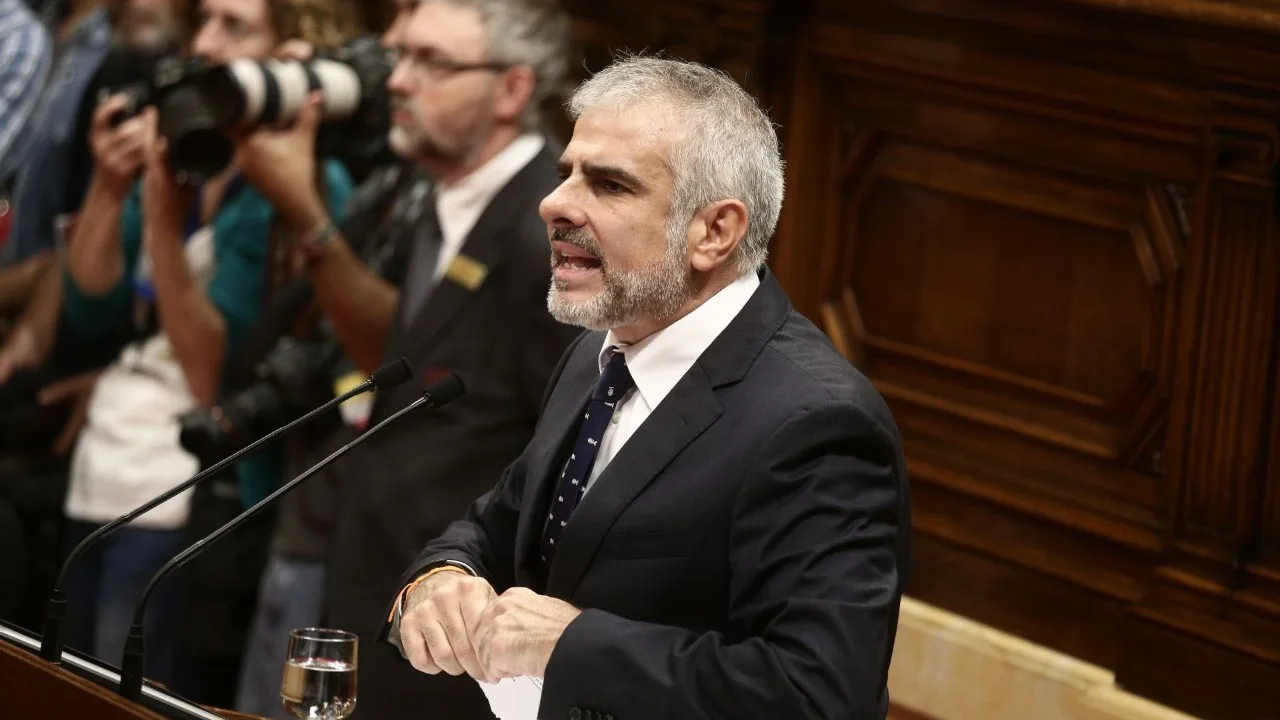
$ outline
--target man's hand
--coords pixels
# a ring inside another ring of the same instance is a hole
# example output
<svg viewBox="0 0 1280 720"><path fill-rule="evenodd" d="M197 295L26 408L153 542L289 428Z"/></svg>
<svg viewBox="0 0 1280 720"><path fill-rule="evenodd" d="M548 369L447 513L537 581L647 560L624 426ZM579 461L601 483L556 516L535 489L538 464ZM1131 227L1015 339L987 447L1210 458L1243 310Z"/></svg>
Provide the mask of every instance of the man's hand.
<svg viewBox="0 0 1280 720"><path fill-rule="evenodd" d="M427 674L447 673L456 676L465 673L478 680L489 681L489 677L475 654L474 630L483 612L497 597L493 587L485 580L462 572L444 571L434 575L415 588L407 600L407 605L400 622L401 644L413 667Z"/></svg>
<svg viewBox="0 0 1280 720"><path fill-rule="evenodd" d="M170 163L168 143L164 137L157 137L148 149L143 179L142 196L143 228L144 243L149 244L158 236L182 238L183 225L194 200L195 188L179 183ZM153 114L151 122L153 133L155 120Z"/></svg>
<svg viewBox="0 0 1280 720"><path fill-rule="evenodd" d="M480 662L492 679L526 676L543 678L552 653L568 625L581 614L580 610L562 600L537 594L527 588L515 587L505 592L484 611L474 635Z"/></svg>
<svg viewBox="0 0 1280 720"><path fill-rule="evenodd" d="M144 166L154 135L156 124L156 110L150 106L137 116L126 120L113 128L110 123L114 115L125 109L127 99L125 95L118 94L109 97L97 107L93 115L90 133L90 145L94 158L96 175L107 188L122 197L127 193L134 179Z"/></svg>
<svg viewBox="0 0 1280 720"><path fill-rule="evenodd" d="M95 370L60 380L42 389L38 396L40 404L46 406L68 402L72 403L71 412L62 431L54 444L54 452L60 456L65 456L72 450L78 437L86 422L88 405L101 371Z"/></svg>
<svg viewBox="0 0 1280 720"><path fill-rule="evenodd" d="M237 146L236 163L246 180L263 194L296 231L308 231L324 222L328 216L325 203L316 187L316 136L321 117L321 95L318 91L310 94L291 129L260 128L244 138Z"/></svg>

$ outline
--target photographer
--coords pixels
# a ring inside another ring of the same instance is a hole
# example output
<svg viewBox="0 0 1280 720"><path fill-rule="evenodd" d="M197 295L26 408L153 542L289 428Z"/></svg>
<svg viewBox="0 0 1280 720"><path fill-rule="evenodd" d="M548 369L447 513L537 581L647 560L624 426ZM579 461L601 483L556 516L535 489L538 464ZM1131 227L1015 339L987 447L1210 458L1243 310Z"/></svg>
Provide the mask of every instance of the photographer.
<svg viewBox="0 0 1280 720"><path fill-rule="evenodd" d="M66 506L69 548L101 524L173 486L199 469L197 460L177 444L178 417L198 405L211 405L222 392L226 365L257 318L274 281L275 209L234 165L196 187L181 184L171 163L169 140L157 132L165 120L154 105L121 119L131 98L118 93L105 100L94 114L91 134L95 171L68 253L63 318L70 333L89 339L127 324L136 338L101 375L90 399L86 425L74 450ZM181 495L114 534L72 568L67 590L76 598L69 616L70 644L104 658L120 657L133 606L147 580L186 540L182 529L189 519L190 494ZM306 12L276 0L203 0L192 54L214 66L240 58L264 59L277 44L310 29L308 40L326 44L345 40L339 7L307 2ZM179 584L169 580L158 587L148 611L147 677L172 686L177 664ZM234 468L243 504L255 502L279 481L278 456L260 454ZM338 163L324 162L321 195L332 212L341 214L351 187L346 173Z"/></svg>
<svg viewBox="0 0 1280 720"><path fill-rule="evenodd" d="M541 132L540 108L557 94L568 64L568 19L551 0L405 0L383 43L398 52L399 60L388 84L393 105L391 145L400 156L421 166L437 181L412 236L406 277L399 288L370 271L358 258L302 179L310 169L286 164L281 159L310 156L317 121L314 103L303 115L294 134L249 140L244 168L303 239L299 248L318 300L348 355L367 373L389 358L407 356L419 380L377 395L369 422L378 422L420 394L422 385L454 370L464 377L468 395L440 410L407 416L349 455L337 501L324 598L326 624L351 630L367 641L376 638L385 618L385 597L395 592L404 565L477 495L486 491L532 435L550 373L577 330L553 321L545 306L550 280L549 245L536 206L557 184L555 164L561 148ZM357 717L399 717L409 708L447 707L451 718L492 717L477 684L423 676L373 641L360 646L361 688Z"/></svg>

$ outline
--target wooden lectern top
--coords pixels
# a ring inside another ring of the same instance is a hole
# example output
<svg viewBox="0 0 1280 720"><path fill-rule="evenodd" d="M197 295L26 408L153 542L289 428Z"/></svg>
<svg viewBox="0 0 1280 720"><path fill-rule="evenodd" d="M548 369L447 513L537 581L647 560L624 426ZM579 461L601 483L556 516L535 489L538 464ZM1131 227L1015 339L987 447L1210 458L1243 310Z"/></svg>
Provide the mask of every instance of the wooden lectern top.
<svg viewBox="0 0 1280 720"><path fill-rule="evenodd" d="M43 720L47 718L92 718L96 720L170 720L175 717L214 718L221 720L263 720L254 716L191 705L179 699L176 703L194 708L199 714L182 713L176 706L173 713L161 713L125 699L111 687L104 687L63 667L44 661L35 649L29 647L31 637L0 625L0 715L7 720Z"/></svg>

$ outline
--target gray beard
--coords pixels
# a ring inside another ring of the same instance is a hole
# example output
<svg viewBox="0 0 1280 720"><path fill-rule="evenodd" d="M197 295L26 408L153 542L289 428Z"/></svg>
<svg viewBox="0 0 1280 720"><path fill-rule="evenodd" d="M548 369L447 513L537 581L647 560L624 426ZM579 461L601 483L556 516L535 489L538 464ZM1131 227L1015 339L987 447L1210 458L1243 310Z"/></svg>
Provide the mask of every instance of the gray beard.
<svg viewBox="0 0 1280 720"><path fill-rule="evenodd" d="M659 321L674 316L687 302L691 293L690 281L680 246L668 242L668 250L663 258L649 267L629 272L611 271L606 263L600 266L604 288L595 296L585 301L573 301L562 295L560 283L553 277L547 298L548 311L558 322L595 331L603 331L631 325L641 321Z"/></svg>

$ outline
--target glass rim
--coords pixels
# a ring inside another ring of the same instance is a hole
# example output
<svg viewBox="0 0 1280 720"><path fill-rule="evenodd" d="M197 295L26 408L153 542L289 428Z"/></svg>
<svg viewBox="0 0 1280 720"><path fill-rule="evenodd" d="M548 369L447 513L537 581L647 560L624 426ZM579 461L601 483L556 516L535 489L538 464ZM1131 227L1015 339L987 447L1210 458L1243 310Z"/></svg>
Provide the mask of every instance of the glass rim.
<svg viewBox="0 0 1280 720"><path fill-rule="evenodd" d="M290 631L290 636L297 639L315 642L354 642L358 640L358 636L354 633L345 630L316 627L306 627L302 628L296 628Z"/></svg>

